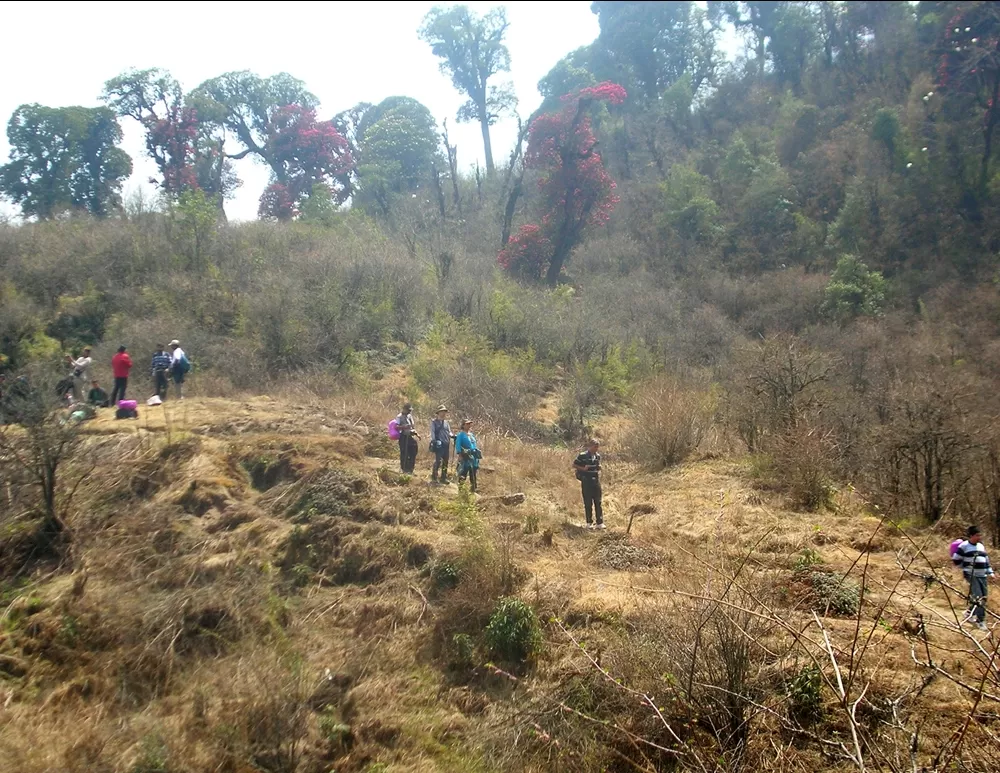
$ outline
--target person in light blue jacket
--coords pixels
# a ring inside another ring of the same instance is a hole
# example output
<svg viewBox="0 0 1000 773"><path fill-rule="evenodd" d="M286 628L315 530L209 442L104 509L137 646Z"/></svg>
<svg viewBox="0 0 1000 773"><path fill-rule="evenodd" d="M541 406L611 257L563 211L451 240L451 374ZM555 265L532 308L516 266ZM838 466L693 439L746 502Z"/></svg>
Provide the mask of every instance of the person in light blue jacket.
<svg viewBox="0 0 1000 773"><path fill-rule="evenodd" d="M476 439L470 430L473 423L471 419L465 419L462 423L460 433L456 436L455 443L456 455L458 459L458 477L459 485L463 485L467 476L470 482L470 489L472 493L476 493L477 487L477 474L481 453L478 448Z"/></svg>

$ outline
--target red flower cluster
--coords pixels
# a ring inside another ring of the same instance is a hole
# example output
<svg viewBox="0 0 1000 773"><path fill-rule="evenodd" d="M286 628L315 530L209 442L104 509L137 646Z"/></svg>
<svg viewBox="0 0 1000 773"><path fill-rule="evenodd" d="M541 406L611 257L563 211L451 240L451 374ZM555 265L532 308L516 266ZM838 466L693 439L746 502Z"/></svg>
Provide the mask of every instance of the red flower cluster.
<svg viewBox="0 0 1000 773"><path fill-rule="evenodd" d="M196 171L194 167L195 157L195 143L198 132L198 122L195 110L174 105L163 119L151 114L144 122L147 132L146 142L148 150L163 172L162 188L169 193L178 193L184 190L198 187Z"/></svg>
<svg viewBox="0 0 1000 773"><path fill-rule="evenodd" d="M259 214L263 217L270 217L285 220L296 216L302 203L316 183L328 184L336 201L342 202L347 196L345 187L330 184L334 180L349 173L355 167L346 139L341 136L330 121L317 121L314 110L297 105L289 105L277 110L268 127L267 149L283 171L278 180L268 187L260 201Z"/></svg>
<svg viewBox="0 0 1000 773"><path fill-rule="evenodd" d="M606 223L619 199L615 194L615 184L604 168L587 110L593 102L602 101L620 105L626 97L626 91L618 84L605 82L563 97L564 108L558 112L545 114L535 119L528 131L528 146L525 156L526 168L540 171L539 184L542 202L541 225L524 226L497 258L501 266L515 273L538 277L553 260L562 263L587 226L599 226Z"/></svg>

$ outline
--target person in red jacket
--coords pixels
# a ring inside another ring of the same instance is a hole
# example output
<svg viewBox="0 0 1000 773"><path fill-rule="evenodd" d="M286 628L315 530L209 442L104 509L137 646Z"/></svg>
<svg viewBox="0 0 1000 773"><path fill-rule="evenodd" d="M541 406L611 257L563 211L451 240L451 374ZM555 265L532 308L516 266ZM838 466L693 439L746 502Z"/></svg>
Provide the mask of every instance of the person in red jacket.
<svg viewBox="0 0 1000 773"><path fill-rule="evenodd" d="M117 353L112 358L112 368L114 379L114 385L110 401L112 406L116 406L119 400L125 399L127 385L129 374L133 364L125 346L120 346Z"/></svg>

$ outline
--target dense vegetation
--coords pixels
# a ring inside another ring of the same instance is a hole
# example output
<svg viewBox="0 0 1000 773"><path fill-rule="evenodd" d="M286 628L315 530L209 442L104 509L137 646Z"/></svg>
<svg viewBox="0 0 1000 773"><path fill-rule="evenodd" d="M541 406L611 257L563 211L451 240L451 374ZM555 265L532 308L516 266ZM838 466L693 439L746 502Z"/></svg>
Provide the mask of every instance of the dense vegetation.
<svg viewBox="0 0 1000 773"><path fill-rule="evenodd" d="M87 343L104 359L122 341L143 357L162 337L181 337L195 358L205 390L262 390L277 381L326 374L363 382L405 362L412 394L455 402L483 414L493 427L525 434L578 436L602 413L641 404L651 442L639 451L653 466L678 462L703 432L676 424L710 417L758 460L760 472L811 509L828 503L835 486L850 482L873 503L904 517L1000 518L1000 452L995 385L1000 365L1000 301L996 291L1000 184L994 137L1000 117L1000 12L993 3L708 3L597 3L599 39L565 57L538 85L545 99L507 159L492 163L489 124L514 101L497 75L510 67L502 8L481 18L460 7L431 13L420 32L469 101L458 118L481 122L488 164L469 178L427 108L404 96L356 106L324 121L304 84L287 74L226 73L187 92L163 70L129 71L106 82L100 109L21 106L10 121L11 161L0 169L0 187L29 220L0 228L0 357L11 372ZM118 148L117 117L143 124L148 152L160 169L161 200L119 200L130 162ZM238 163L253 155L271 167L272 182L261 199L261 222L225 224L220 207L237 184ZM546 428L528 418L539 396L554 388L561 395L558 428ZM724 29L734 29L747 40L747 56L726 62L717 45ZM652 393L699 410L653 411Z"/></svg>

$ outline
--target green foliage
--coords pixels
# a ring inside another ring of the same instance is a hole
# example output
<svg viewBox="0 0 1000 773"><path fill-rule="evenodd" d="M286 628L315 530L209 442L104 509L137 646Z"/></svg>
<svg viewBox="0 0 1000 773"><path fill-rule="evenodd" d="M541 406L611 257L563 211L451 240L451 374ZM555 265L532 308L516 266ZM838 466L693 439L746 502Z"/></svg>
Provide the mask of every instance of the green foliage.
<svg viewBox="0 0 1000 773"><path fill-rule="evenodd" d="M132 171L132 159L116 145L124 137L114 113L107 107L94 108L74 107L52 108L30 103L17 108L9 121L7 135L11 150L11 162L0 167L0 192L20 206L24 216L50 219L68 210L80 210L104 218L121 207L121 187Z"/></svg>
<svg viewBox="0 0 1000 773"><path fill-rule="evenodd" d="M457 671L467 671L471 669L475 666L475 644L471 636L465 633L458 633L453 635L451 643L449 664L451 668Z"/></svg>
<svg viewBox="0 0 1000 773"><path fill-rule="evenodd" d="M461 577L461 572L459 564L453 561L447 560L441 560L434 563L431 569L430 577L432 588L438 592L451 589L455 587L459 584ZM460 490L460 497L462 493Z"/></svg>
<svg viewBox="0 0 1000 773"><path fill-rule="evenodd" d="M154 733L143 737L138 758L134 761L129 769L129 773L170 773L169 758L169 750L161 735Z"/></svg>
<svg viewBox="0 0 1000 773"><path fill-rule="evenodd" d="M855 616L859 612L861 601L861 593L858 584L851 579L834 573L822 571L812 571L809 575L809 581L817 600L817 605L822 612L828 609L837 614L845 616Z"/></svg>
<svg viewBox="0 0 1000 773"><path fill-rule="evenodd" d="M797 573L803 572L815 566L823 563L822 557L814 550L810 548L804 548L796 558L794 565L794 571Z"/></svg>
<svg viewBox="0 0 1000 773"><path fill-rule="evenodd" d="M815 665L806 665L787 683L786 688L789 704L789 714L793 719L801 724L813 721L820 716L822 708L822 674Z"/></svg>
<svg viewBox="0 0 1000 773"><path fill-rule="evenodd" d="M183 190L169 209L176 242L180 247L188 268L203 268L207 261L209 251L213 242L219 217L219 206L215 199L200 189Z"/></svg>
<svg viewBox="0 0 1000 773"><path fill-rule="evenodd" d="M825 315L840 322L845 322L861 316L877 316L881 314L886 292L886 282L879 272L869 270L866 264L853 255L845 255L838 260L837 265L825 290L822 310Z"/></svg>
<svg viewBox="0 0 1000 773"><path fill-rule="evenodd" d="M484 633L487 646L493 655L509 662L522 662L533 657L540 652L542 645L541 628L536 614L530 605L518 598L506 597L498 601Z"/></svg>

